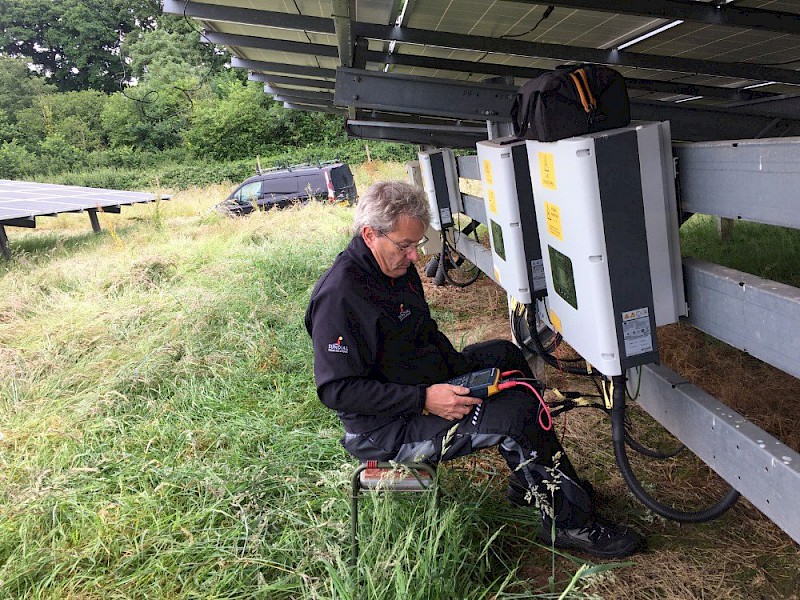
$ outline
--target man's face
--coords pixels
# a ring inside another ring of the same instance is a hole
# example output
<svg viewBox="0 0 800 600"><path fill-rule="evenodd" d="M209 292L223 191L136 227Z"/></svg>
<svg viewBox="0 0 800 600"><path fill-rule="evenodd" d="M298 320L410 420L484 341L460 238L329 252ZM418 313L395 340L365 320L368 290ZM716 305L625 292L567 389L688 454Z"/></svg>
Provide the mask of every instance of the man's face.
<svg viewBox="0 0 800 600"><path fill-rule="evenodd" d="M394 230L385 233L371 227L366 226L362 228L362 236L366 244L371 250L383 273L392 278L398 278L405 274L410 266L418 260L419 256L416 245L424 239L424 226L418 219L401 215Z"/></svg>

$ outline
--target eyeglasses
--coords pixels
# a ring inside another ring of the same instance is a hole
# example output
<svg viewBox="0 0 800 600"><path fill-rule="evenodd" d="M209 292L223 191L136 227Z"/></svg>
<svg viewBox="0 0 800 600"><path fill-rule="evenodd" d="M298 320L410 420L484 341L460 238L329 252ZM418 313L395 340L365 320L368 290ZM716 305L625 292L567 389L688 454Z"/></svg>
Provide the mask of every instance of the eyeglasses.
<svg viewBox="0 0 800 600"><path fill-rule="evenodd" d="M399 244L390 238L383 231L377 230L379 235L384 237L388 240L400 251L405 254L412 250L420 251L424 245L426 243L430 240L425 236L417 243Z"/></svg>

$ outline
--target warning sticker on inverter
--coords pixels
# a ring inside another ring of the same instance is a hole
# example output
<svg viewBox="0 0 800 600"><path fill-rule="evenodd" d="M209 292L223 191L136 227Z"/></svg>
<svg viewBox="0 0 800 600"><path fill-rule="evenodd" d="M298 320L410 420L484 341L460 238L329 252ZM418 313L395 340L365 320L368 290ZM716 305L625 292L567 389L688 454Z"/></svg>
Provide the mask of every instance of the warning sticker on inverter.
<svg viewBox="0 0 800 600"><path fill-rule="evenodd" d="M633 356L653 351L652 333L650 324L649 313L649 309L647 307L630 311L622 312L622 325L625 349L626 356Z"/></svg>

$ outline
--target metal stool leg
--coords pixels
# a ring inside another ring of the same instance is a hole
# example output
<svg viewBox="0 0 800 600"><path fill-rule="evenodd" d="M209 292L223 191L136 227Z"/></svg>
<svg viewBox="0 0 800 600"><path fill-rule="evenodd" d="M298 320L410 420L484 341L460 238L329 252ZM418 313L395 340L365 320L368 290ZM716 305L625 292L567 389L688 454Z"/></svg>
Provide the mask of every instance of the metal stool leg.
<svg viewBox="0 0 800 600"><path fill-rule="evenodd" d="M436 469L428 463L417 463L395 464L389 462L367 461L356 468L351 479L351 565L356 567L359 555L358 522L358 503L362 489L371 489L396 492L407 492L426 491L434 493L434 508L438 508L438 485ZM399 467L407 467L416 481L409 482L407 477L399 482L381 478L380 482L376 485L374 481L362 486L361 476L363 471L376 468L390 472ZM430 480L426 483L420 476L420 472L425 472Z"/></svg>
<svg viewBox="0 0 800 600"><path fill-rule="evenodd" d="M368 463L361 463L355 470L351 480L351 565L356 566L358 559L359 552L358 529L358 502L361 488L360 483L360 478L361 472L367 468Z"/></svg>

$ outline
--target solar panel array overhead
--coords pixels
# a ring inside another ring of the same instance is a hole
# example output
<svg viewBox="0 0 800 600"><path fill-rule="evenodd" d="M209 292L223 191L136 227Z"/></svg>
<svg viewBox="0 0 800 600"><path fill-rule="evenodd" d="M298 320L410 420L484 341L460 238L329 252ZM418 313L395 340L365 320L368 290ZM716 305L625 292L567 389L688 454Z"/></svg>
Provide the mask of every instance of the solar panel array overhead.
<svg viewBox="0 0 800 600"><path fill-rule="evenodd" d="M508 122L508 115L488 112L467 83L500 83L512 90L539 73L570 62L602 63L618 68L628 80L634 119L671 120L676 139L695 140L800 135L800 0L555 0L547 3L525 0L271 0L164 0L164 11L196 19L204 41L224 45L234 54L233 65L250 70L252 78L265 83L265 91L292 108L333 112L347 116L350 131L358 135L432 144L433 131L448 132L439 140L471 146L474 132L452 130L453 126L485 126L486 121ZM445 85L462 92L463 115L444 114L436 100ZM387 104L363 101L365 95L385 97ZM482 122L474 117L483 109L488 118Z"/></svg>

